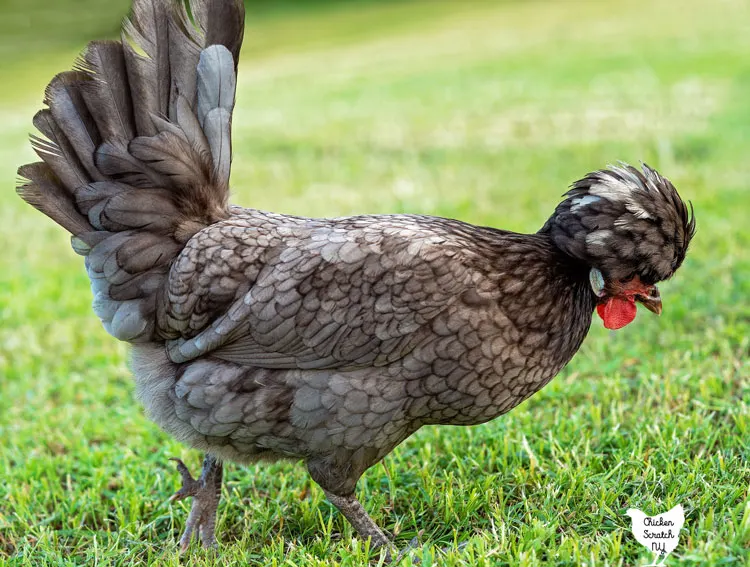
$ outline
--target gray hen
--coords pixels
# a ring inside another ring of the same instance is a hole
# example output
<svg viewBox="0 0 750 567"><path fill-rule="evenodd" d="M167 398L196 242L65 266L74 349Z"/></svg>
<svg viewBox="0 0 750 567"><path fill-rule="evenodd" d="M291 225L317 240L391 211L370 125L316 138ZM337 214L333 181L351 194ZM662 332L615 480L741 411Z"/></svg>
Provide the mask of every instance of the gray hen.
<svg viewBox="0 0 750 567"><path fill-rule="evenodd" d="M310 220L228 205L231 146L230 130L244 15L241 0L194 0L189 6L167 0L135 0L120 42L91 42L75 69L53 78L34 124L45 137L32 140L43 162L20 167L20 196L71 232L74 250L83 256L92 285L95 311L111 335L132 345L132 364L138 395L151 419L176 438L207 453L201 477L195 481L180 462L184 485L175 498L194 497L181 545L186 548L195 530L205 545L215 545L214 528L224 459L246 463L262 458L304 459L312 477L360 534L379 546L389 541L353 495L359 476L424 424L480 424L505 413L544 386L574 355L587 333L596 307L608 328L619 328L634 319L636 300L657 313L662 309L655 283L671 276L683 261L695 224L671 183L650 168L617 167L593 173L576 183L538 234L522 235L435 217L402 215Z"/></svg>

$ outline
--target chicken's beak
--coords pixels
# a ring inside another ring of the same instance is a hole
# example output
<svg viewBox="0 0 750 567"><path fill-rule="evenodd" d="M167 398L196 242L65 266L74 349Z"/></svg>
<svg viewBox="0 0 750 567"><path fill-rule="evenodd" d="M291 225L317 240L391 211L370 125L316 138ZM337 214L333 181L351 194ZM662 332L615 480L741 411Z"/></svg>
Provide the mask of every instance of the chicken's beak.
<svg viewBox="0 0 750 567"><path fill-rule="evenodd" d="M662 314L662 303L659 291L656 286L653 286L648 289L648 294L637 294L635 297L636 300L649 310L657 315Z"/></svg>

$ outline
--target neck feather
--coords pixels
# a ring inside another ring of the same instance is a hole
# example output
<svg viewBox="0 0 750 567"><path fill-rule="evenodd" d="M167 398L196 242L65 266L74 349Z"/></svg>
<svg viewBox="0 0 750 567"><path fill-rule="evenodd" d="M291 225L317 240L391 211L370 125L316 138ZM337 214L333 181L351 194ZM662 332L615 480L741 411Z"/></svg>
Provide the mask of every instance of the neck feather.
<svg viewBox="0 0 750 567"><path fill-rule="evenodd" d="M530 235L504 232L496 234L491 250L487 250L485 268L488 277L496 282L500 292L498 300L504 314L513 324L521 336L542 334L544 338L544 350L551 356L559 357L560 368L571 359L580 346L588 331L596 303L596 297L589 283L589 267L584 263L562 252L547 234L542 232Z"/></svg>

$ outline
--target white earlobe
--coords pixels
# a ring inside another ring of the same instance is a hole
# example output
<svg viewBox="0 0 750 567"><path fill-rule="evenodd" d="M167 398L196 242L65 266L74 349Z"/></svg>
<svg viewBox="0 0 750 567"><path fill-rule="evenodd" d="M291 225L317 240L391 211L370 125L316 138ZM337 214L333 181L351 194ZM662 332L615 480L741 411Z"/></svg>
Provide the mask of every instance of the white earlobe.
<svg viewBox="0 0 750 567"><path fill-rule="evenodd" d="M589 276L590 284L594 292L598 297L602 297L604 293L605 282L602 274L599 270L595 268L591 268Z"/></svg>

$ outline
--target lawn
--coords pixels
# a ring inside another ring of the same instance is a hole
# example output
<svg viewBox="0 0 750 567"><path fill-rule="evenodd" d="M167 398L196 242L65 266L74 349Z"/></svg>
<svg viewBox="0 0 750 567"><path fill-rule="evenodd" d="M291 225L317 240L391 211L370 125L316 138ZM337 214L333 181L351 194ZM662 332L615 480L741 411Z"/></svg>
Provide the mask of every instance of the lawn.
<svg viewBox="0 0 750 567"><path fill-rule="evenodd" d="M666 565L750 565L750 57L750 8L744 0L516 1L333 2L321 8L257 8L249 14L235 119L234 202L308 217L383 212L431 213L529 233L541 227L570 182L610 162L643 160L663 172L695 206L698 232L682 269L661 287L665 310L660 319L644 311L627 329L609 333L596 321L580 353L548 387L503 418L476 428L425 427L364 476L358 490L373 518L403 546L421 532L421 546L403 561L426 565L511 565L628 566L648 564L652 556L633 539L625 511L634 506L653 516L681 502L687 513L680 544ZM168 457L182 457L195 470L202 456L172 440L146 419L134 399L125 346L108 337L91 311L88 281L64 231L20 201L13 192L15 169L33 157L26 138L48 78L68 66L91 34L111 35L128 2L95 0L54 4L13 0L0 7L3 63L0 73L0 397L0 564L42 566L93 565L365 565L369 552L297 463L228 466L219 518L220 558L196 548L180 559L175 545L187 515L187 505L166 502L180 482Z"/></svg>

